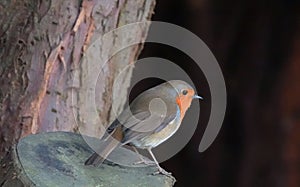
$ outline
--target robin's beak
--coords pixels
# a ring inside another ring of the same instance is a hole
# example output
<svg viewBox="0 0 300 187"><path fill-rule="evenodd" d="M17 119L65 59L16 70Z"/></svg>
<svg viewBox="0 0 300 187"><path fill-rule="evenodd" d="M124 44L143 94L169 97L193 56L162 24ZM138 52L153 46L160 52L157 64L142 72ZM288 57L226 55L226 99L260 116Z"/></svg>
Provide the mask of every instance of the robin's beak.
<svg viewBox="0 0 300 187"><path fill-rule="evenodd" d="M203 98L201 96L195 95L194 94L193 99L199 99L203 100Z"/></svg>

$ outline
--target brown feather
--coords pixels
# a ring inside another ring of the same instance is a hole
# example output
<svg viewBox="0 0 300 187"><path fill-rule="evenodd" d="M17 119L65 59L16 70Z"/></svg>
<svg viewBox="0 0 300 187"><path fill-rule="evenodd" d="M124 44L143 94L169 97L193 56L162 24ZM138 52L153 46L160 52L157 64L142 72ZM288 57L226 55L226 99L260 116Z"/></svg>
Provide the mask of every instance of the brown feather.
<svg viewBox="0 0 300 187"><path fill-rule="evenodd" d="M97 167L101 165L103 162L108 156L117 146L121 145L121 143L120 143L123 138L123 133L121 127L122 126L120 126L116 128L116 129L111 136L110 136L106 139L104 147L99 154L96 152L94 153L86 160L85 165L92 165Z"/></svg>

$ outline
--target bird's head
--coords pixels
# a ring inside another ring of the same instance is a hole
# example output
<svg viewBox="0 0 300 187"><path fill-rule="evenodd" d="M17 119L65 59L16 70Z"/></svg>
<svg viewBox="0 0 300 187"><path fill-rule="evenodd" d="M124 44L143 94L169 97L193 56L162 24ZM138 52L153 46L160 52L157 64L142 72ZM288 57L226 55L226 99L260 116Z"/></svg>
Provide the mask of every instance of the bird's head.
<svg viewBox="0 0 300 187"><path fill-rule="evenodd" d="M176 102L180 110L181 116L182 119L185 114L185 113L190 106L192 102L193 99L203 99L203 98L197 95L192 87L192 86L185 82L180 80L172 80L165 83L170 85L170 88L172 93L175 97Z"/></svg>

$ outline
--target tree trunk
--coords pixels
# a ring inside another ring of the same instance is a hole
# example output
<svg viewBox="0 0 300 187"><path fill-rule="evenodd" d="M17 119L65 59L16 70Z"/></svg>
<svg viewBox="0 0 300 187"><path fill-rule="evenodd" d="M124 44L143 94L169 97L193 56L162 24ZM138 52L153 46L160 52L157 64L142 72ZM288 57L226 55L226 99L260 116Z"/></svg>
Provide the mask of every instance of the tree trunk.
<svg viewBox="0 0 300 187"><path fill-rule="evenodd" d="M105 40L98 39L106 33L123 25L148 20L152 14L155 0L148 1L144 0L130 1L121 0L117 1L77 0L68 1L60 0L42 0L38 1L32 0L9 1L5 0L0 2L0 20L1 24L0 33L0 57L1 61L0 68L0 83L1 87L0 96L0 159L6 155L19 138L31 134L48 131L61 131L82 132L96 137L101 135L101 129L99 124L107 125L117 113L122 109L127 93L133 66L129 66L124 74L119 74L124 68L133 63L142 48L142 44L129 47L114 55L115 51L124 41L133 40L139 42L144 41L149 25L145 23L144 27L135 27L131 33L116 33L105 36ZM96 91L95 97L96 112L90 112L91 107L84 102L89 98L90 90ZM113 84L117 76L122 82L119 88L113 90ZM97 81L97 85L89 85L89 79L93 73ZM118 99L112 101L112 96L118 94ZM95 72L93 68L97 68L101 72ZM93 117L88 113L97 114ZM112 110L113 104L117 110ZM109 57L108 62L103 61Z"/></svg>

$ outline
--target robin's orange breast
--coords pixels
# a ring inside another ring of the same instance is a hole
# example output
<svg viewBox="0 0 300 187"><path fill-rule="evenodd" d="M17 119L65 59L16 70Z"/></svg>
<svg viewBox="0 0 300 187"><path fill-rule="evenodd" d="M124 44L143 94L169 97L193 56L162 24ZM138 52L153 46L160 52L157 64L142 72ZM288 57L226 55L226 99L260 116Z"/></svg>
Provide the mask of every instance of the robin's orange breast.
<svg viewBox="0 0 300 187"><path fill-rule="evenodd" d="M164 128L158 132L154 133L140 139L133 140L131 143L132 144L136 147L144 149L147 148L151 147L155 147L162 143L172 136L178 129L180 126L181 120L180 115L180 111L178 108L176 118L173 120Z"/></svg>

